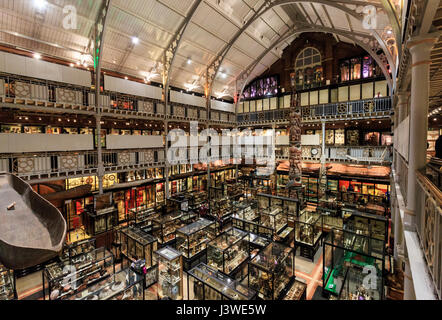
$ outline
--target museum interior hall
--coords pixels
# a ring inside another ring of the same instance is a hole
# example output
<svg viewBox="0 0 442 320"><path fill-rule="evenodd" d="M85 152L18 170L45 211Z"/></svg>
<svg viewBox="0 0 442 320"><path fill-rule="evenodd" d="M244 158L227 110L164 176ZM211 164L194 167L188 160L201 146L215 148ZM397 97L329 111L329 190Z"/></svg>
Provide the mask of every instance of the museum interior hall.
<svg viewBox="0 0 442 320"><path fill-rule="evenodd" d="M0 300L240 300L244 301L309 300L442 300L442 0L0 0Z"/></svg>

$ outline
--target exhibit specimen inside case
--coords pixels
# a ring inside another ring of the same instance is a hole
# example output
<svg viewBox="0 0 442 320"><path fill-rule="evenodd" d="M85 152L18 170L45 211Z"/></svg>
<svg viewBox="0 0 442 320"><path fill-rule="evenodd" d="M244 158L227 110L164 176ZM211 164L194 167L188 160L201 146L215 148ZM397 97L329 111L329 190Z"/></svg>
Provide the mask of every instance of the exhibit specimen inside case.
<svg viewBox="0 0 442 320"><path fill-rule="evenodd" d="M212 267L222 272L227 275L234 275L245 261L249 258L249 234L241 230L233 228L222 233L207 244L207 264Z"/></svg>
<svg viewBox="0 0 442 320"><path fill-rule="evenodd" d="M13 273L13 271L5 268L4 266L0 265L0 301L11 300L17 299L17 295L16 291L14 278Z"/></svg>
<svg viewBox="0 0 442 320"><path fill-rule="evenodd" d="M309 259L313 260L316 253L319 247L322 235L323 225L323 216L319 213L312 211L307 210L303 210L299 217L295 218L295 233L294 237L295 241L295 248L300 248L300 255Z"/></svg>
<svg viewBox="0 0 442 320"><path fill-rule="evenodd" d="M386 261L385 257L386 253L384 241L350 231L333 229L324 239L323 244L323 273L324 293L339 298L342 294L347 275L350 269L354 269L358 272L363 272L364 268L371 273L376 274L382 284L379 289L381 300L384 296L384 276L386 269ZM352 276L351 281L354 282L356 277Z"/></svg>
<svg viewBox="0 0 442 320"><path fill-rule="evenodd" d="M120 271L103 280L102 280L90 287L78 292L74 295L70 296L69 300L144 300L145 298L144 292L143 277L129 268Z"/></svg>
<svg viewBox="0 0 442 320"><path fill-rule="evenodd" d="M43 296L45 300L58 300L69 299L69 297L76 294L80 291L82 291L97 282L112 275L115 271L114 259L113 254L104 248L99 248L94 250L77 256L69 260L54 263L47 265L43 271Z"/></svg>
<svg viewBox="0 0 442 320"><path fill-rule="evenodd" d="M167 298L173 300L183 300L183 276L182 253L168 246L167 246L160 249L155 252L157 258L158 272L158 286L157 290L158 298L161 299Z"/></svg>
<svg viewBox="0 0 442 320"><path fill-rule="evenodd" d="M181 228L176 231L176 241L175 248L182 253L185 260L185 264L189 263L189 266L185 266L185 270L189 270L191 264L195 263L190 261L202 252L205 260L205 251L207 243L211 240L216 237L215 222L202 218L201 218L196 221L188 225Z"/></svg>
<svg viewBox="0 0 442 320"><path fill-rule="evenodd" d="M138 268L141 269L139 273L143 274L145 279L145 286L148 287L157 282L157 268L156 261L154 258L154 253L158 247L158 243L157 239L143 231L142 229L137 226L129 226L120 230L118 235L121 246L121 253L124 258L121 264L123 268L131 266L134 263L143 264Z"/></svg>
<svg viewBox="0 0 442 320"><path fill-rule="evenodd" d="M202 263L187 272L187 294L188 300L251 300L256 299L257 293L243 284L227 276L216 269L210 267Z"/></svg>
<svg viewBox="0 0 442 320"><path fill-rule="evenodd" d="M262 250L249 262L247 282L249 287L259 292L259 298L266 300L276 300L283 299L287 292L295 277L295 261L293 249L284 245L272 241L267 247Z"/></svg>

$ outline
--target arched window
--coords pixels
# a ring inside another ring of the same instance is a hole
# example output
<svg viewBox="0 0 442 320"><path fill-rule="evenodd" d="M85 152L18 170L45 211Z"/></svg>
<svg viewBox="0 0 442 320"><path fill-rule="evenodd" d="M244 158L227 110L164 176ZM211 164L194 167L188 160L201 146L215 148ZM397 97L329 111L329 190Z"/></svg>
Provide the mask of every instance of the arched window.
<svg viewBox="0 0 442 320"><path fill-rule="evenodd" d="M316 87L322 84L323 73L321 60L321 56L320 52L316 49L312 47L309 47L302 50L298 55L295 62L295 67L296 81L297 89L307 89Z"/></svg>

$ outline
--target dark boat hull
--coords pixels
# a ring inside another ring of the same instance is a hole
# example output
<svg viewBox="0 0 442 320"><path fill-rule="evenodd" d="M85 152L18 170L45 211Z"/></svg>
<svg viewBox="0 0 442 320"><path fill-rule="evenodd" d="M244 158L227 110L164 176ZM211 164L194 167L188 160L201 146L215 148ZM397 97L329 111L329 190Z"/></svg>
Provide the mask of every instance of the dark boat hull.
<svg viewBox="0 0 442 320"><path fill-rule="evenodd" d="M47 261L59 255L62 249L66 236L66 222L59 210L46 200L32 190L31 186L21 179L13 175L6 173L0 173L0 262L6 267L10 269L22 269L29 268ZM16 204L14 210L7 210L7 206L15 202Z"/></svg>

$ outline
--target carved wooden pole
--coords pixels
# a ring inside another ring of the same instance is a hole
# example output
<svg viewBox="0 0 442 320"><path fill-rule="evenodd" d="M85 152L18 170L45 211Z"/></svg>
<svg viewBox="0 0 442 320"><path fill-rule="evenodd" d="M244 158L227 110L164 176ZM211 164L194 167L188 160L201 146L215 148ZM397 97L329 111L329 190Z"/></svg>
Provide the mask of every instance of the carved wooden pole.
<svg viewBox="0 0 442 320"><path fill-rule="evenodd" d="M290 163L289 170L289 195L295 197L299 197L299 194L296 193L296 189L299 191L302 187L302 163L301 140L301 113L296 94L296 88L294 78L295 74L293 73L291 77L292 92L290 109L289 130L290 147L289 162Z"/></svg>

